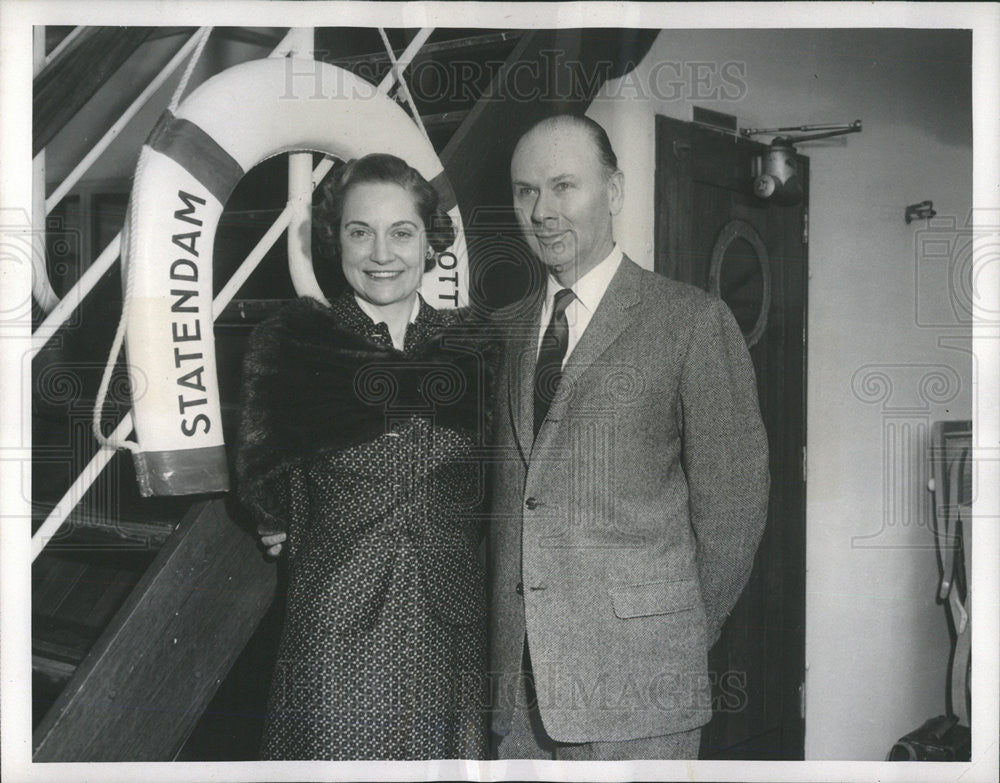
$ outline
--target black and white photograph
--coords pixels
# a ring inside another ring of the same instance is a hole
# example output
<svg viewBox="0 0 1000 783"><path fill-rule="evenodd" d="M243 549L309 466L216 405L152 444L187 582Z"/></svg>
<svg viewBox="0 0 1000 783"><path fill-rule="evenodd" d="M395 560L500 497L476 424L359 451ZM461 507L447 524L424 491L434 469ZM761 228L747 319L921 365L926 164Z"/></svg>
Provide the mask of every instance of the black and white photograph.
<svg viewBox="0 0 1000 783"><path fill-rule="evenodd" d="M6 780L779 780L988 781L998 776L1000 499L1000 9L988 3L782 3L100 2L0 1L0 432L1 746Z"/></svg>

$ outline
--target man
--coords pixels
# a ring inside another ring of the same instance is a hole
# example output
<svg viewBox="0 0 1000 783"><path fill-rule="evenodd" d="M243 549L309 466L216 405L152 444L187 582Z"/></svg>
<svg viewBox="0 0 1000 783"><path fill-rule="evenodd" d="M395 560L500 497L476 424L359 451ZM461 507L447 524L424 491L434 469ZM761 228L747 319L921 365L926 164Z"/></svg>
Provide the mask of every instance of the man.
<svg viewBox="0 0 1000 783"><path fill-rule="evenodd" d="M493 725L499 758L598 759L697 758L701 727L711 716L707 653L747 581L766 516L768 488L767 444L757 402L753 370L741 332L725 304L702 291L639 268L613 243L612 218L623 208L624 178L603 128L587 118L564 115L541 120L519 139L511 163L514 205L528 240L548 274L541 290L507 317L507 342L499 380L496 425L497 457L493 476L491 666L496 678Z"/></svg>

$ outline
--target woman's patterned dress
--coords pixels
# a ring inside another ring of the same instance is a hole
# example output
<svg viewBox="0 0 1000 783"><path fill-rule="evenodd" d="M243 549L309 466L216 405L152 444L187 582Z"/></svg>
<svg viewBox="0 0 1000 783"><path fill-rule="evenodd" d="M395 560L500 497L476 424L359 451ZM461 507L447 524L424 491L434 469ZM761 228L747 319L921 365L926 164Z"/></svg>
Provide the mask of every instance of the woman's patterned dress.
<svg viewBox="0 0 1000 783"><path fill-rule="evenodd" d="M288 531L283 555L288 557L287 611L270 693L261 757L271 759L391 759L484 758L486 751L484 708L486 654L484 584L478 549L482 522L483 468L478 456L485 417L485 363L452 312L435 310L423 302L407 332L404 352L394 350L385 324L373 324L348 291L328 307L301 299L255 330L245 363L245 395L238 462L241 496L263 532Z"/></svg>

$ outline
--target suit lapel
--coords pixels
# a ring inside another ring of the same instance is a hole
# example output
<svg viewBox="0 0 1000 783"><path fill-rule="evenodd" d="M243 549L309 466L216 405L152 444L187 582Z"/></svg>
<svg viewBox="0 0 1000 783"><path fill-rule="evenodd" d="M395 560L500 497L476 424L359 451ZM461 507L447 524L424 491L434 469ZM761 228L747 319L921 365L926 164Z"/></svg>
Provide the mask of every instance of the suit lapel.
<svg viewBox="0 0 1000 783"><path fill-rule="evenodd" d="M528 462L534 438L533 429L533 385L535 369L539 324L543 300L539 299L529 310L528 324L520 328L510 339L508 386L508 399L515 436L525 462Z"/></svg>
<svg viewBox="0 0 1000 783"><path fill-rule="evenodd" d="M581 384L581 376L594 365L617 338L621 335L631 322L630 308L641 300L639 267L625 255L597 309L594 313L584 333L566 362L561 382L548 413L547 420L558 421L564 417L574 395L573 389ZM529 380L529 395L532 389Z"/></svg>

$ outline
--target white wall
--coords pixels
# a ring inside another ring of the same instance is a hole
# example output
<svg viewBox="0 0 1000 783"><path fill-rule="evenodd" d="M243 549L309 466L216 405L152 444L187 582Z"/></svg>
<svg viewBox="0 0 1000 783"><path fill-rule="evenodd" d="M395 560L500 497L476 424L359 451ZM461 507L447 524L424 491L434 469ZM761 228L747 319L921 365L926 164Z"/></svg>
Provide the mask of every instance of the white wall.
<svg viewBox="0 0 1000 783"><path fill-rule="evenodd" d="M944 257L962 237L948 226L964 224L971 208L972 149L968 51L959 35L920 30L663 31L636 72L608 85L588 113L607 128L626 176L626 207L616 223L616 237L633 259L652 268L654 227L654 117L658 113L689 121L694 103L738 116L743 126L765 127L863 120L863 133L802 146L811 167L808 322L807 645L806 759L882 760L896 739L944 710L949 642L944 609L934 602L938 570L929 527L929 493L925 492L927 429L932 419L971 417L970 329L952 311L965 300L949 295L948 281L956 266ZM940 215L930 232L926 221L905 225L904 206L930 198ZM697 85L690 76L694 68L709 80ZM656 95L650 85L655 73L661 74Z"/></svg>

